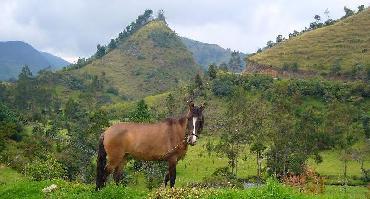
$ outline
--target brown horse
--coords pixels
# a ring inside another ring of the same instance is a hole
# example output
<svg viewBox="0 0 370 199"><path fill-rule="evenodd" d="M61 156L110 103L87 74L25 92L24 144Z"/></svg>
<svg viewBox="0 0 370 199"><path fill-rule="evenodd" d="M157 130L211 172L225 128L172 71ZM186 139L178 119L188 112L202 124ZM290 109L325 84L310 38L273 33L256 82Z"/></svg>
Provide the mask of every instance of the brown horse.
<svg viewBox="0 0 370 199"><path fill-rule="evenodd" d="M97 166L96 191L104 186L108 176L113 172L114 181L118 184L121 179L123 166L126 164L127 154L138 160L162 160L168 162L168 172L165 177L164 181L165 187L169 180L171 188L174 186L176 177L176 167L177 163L186 153L188 144L193 145L196 143L198 135L203 130L204 119L203 115L204 105L199 107L195 106L193 102L190 102L188 111L186 115L178 119L169 118L162 122L152 124L130 123L122 123L116 124L107 129L100 137L99 142Z"/></svg>

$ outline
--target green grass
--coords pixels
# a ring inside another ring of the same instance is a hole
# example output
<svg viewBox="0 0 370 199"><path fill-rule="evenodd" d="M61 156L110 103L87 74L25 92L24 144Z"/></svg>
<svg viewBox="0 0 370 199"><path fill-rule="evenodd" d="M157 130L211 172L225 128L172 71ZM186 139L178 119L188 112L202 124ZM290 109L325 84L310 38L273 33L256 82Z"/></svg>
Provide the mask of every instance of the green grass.
<svg viewBox="0 0 370 199"><path fill-rule="evenodd" d="M98 192L94 192L94 185L90 184L84 184L76 182L68 182L60 180L32 181L11 169L4 167L0 167L0 198L18 199L19 198L143 198L161 196L161 198L248 198L321 198L325 199L334 198L365 198L369 193L366 187L348 187L346 193L344 187L336 186L327 186L324 193L317 195L307 194L303 194L292 188L287 187L274 181L268 181L267 185L256 188L243 190L239 189L207 189L199 188L193 189L182 186L177 186L175 190L161 188L150 191L133 186L123 187L114 185L113 183L109 183L104 189ZM43 193L42 189L53 184L57 185L57 189L51 193Z"/></svg>
<svg viewBox="0 0 370 199"><path fill-rule="evenodd" d="M323 175L333 176L337 176L339 178L343 175L344 163L340 160L340 156L338 151L326 151L321 153L321 154L323 158L323 162L319 164L310 163L312 167L313 166L317 172L318 172ZM349 161L348 168L348 174L349 176L353 176L360 177L361 173L360 166L361 166L359 162L355 161ZM366 169L367 168L370 168L370 161L366 161L364 165Z"/></svg>
<svg viewBox="0 0 370 199"><path fill-rule="evenodd" d="M357 63L370 64L370 52L365 53L361 52L365 49L370 50L370 29L365 27L370 27L370 8L361 13L343 20L333 25L317 29L313 31L307 32L297 37L288 40L253 56L249 57L249 60L255 63L281 68L286 63L290 64L294 63L298 63L300 69L316 71L328 71L338 58L343 70L349 70Z"/></svg>
<svg viewBox="0 0 370 199"><path fill-rule="evenodd" d="M126 187L117 186L111 183L99 192L94 191L94 185L90 184L85 184L74 182L68 182L60 180L32 181L11 169L2 167L0 170L0 198L8 199L29 198L103 198L264 198L268 199L279 198L320 198L324 199L335 198L365 198L369 192L366 187L348 187L346 193L343 187L335 186L327 186L324 193L317 195L299 193L297 190L283 185L271 180L266 185L259 187L244 190L238 189L215 189L193 188L179 187L172 189L159 188L152 191L144 190L132 186ZM57 185L57 189L49 193L44 193L42 189L53 184Z"/></svg>

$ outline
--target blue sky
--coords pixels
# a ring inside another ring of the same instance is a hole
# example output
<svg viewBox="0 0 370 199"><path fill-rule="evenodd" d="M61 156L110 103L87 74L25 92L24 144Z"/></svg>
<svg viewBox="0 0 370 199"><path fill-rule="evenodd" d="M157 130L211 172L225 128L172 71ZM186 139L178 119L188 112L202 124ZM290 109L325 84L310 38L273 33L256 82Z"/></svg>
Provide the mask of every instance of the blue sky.
<svg viewBox="0 0 370 199"><path fill-rule="evenodd" d="M314 14L319 14L325 19L324 11L328 8L331 18L335 19L344 15L343 7L346 6L352 9L357 9L357 6L362 4L366 6L370 6L370 0L303 0L299 1L289 0L163 0L50 0L0 0L0 41L15 40L21 40L29 43L39 50L47 51L72 61L79 57L87 57L94 53L98 43L105 44L123 30L125 26L133 20L146 9L158 10L163 9L170 27L180 35L203 42L218 44L223 47L246 52L253 52L265 45L268 40L274 40L278 34L286 35L294 30L300 30L312 23Z"/></svg>

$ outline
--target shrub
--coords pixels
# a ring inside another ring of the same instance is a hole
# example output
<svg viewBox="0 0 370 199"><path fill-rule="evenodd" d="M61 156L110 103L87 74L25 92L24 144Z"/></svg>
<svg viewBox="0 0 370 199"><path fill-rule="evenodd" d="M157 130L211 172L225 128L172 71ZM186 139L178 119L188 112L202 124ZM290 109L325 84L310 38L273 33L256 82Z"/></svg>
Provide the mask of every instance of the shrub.
<svg viewBox="0 0 370 199"><path fill-rule="evenodd" d="M177 39L176 34L172 32L158 31L153 31L149 34L149 38L154 42L154 45L163 48L168 48L177 44Z"/></svg>
<svg viewBox="0 0 370 199"><path fill-rule="evenodd" d="M288 175L283 178L284 185L285 184L290 185L290 186L298 188L300 191L312 193L316 194L325 192L324 191L324 181L323 177L321 177L312 169L308 167L306 167L303 173L299 175Z"/></svg>
<svg viewBox="0 0 370 199"><path fill-rule="evenodd" d="M297 72L298 72L299 66L297 62L295 62L290 64L288 63L284 63L282 67L283 72L284 71Z"/></svg>
<svg viewBox="0 0 370 199"><path fill-rule="evenodd" d="M230 96L232 94L233 84L231 81L222 79L216 79L213 81L212 88L212 92L217 96Z"/></svg>
<svg viewBox="0 0 370 199"><path fill-rule="evenodd" d="M223 167L216 169L216 171L210 176L203 178L203 182L197 183L192 183L189 185L190 187L205 188L242 188L243 184L237 180L236 176L231 172L230 172L228 167Z"/></svg>
<svg viewBox="0 0 370 199"><path fill-rule="evenodd" d="M154 192L150 193L147 198L154 199L170 199L174 198L178 199L193 198L207 198L207 196L210 196L217 192L214 190L208 189L188 188L179 188L169 189L161 188L163 189L158 189Z"/></svg>
<svg viewBox="0 0 370 199"><path fill-rule="evenodd" d="M118 96L119 92L118 89L112 86L110 86L107 90L107 92L112 94Z"/></svg>
<svg viewBox="0 0 370 199"><path fill-rule="evenodd" d="M26 165L24 171L25 175L29 176L34 180L40 181L41 180L52 179L61 178L65 176L65 172L62 166L56 159L51 156L47 156L46 160L37 159L30 163Z"/></svg>

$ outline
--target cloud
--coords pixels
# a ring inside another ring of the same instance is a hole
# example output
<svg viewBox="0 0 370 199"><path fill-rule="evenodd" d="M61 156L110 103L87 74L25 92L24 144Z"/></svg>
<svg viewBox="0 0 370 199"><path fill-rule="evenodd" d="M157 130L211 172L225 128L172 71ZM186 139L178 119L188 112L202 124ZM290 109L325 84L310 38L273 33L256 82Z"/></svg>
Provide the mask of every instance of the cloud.
<svg viewBox="0 0 370 199"><path fill-rule="evenodd" d="M117 0L104 1L96 0L50 0L46 1L38 0L0 0L2 9L0 13L0 40L22 40L32 44L35 48L61 56L71 61L79 57L87 57L95 52L97 43L106 44L110 39L115 37L127 25L146 9L158 10L163 8L169 24L179 35L205 42L218 44L224 47L248 52L252 52L265 45L268 40L274 40L278 34L286 35L294 30L300 30L306 26L312 21L315 14L323 15L324 10L329 7L331 18L338 18L344 14L343 7L347 6L354 9L360 4L369 5L370 0L328 0L324 1L318 0L303 1L283 0L261 0L257 1L247 0L142 0L127 0L123 1Z"/></svg>

